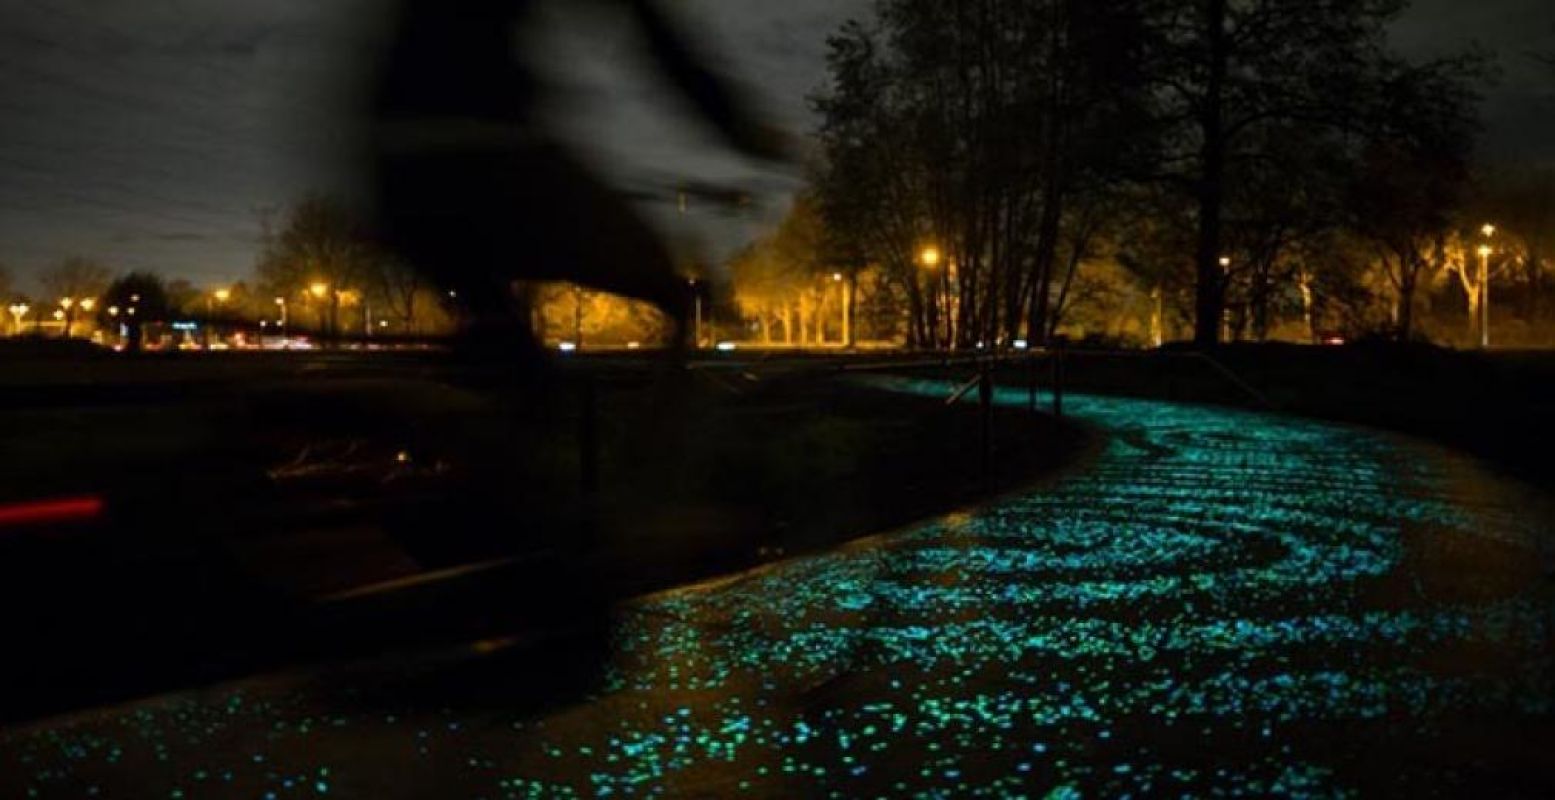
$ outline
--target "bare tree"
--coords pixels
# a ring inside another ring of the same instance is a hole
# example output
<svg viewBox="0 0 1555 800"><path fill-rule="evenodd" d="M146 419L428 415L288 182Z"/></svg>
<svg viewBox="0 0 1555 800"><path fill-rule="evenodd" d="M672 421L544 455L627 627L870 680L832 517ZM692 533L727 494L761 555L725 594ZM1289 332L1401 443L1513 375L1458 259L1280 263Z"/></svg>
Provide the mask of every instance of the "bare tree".
<svg viewBox="0 0 1555 800"><path fill-rule="evenodd" d="M341 302L351 296L360 297L374 282L374 268L381 256L371 244L363 223L339 200L315 194L291 207L279 229L265 219L263 235L264 244L257 270L262 285L276 296L288 300L299 299L316 307L320 329L329 334L338 333Z"/></svg>
<svg viewBox="0 0 1555 800"><path fill-rule="evenodd" d="M39 278L45 290L45 304L59 303L65 324L64 335L69 336L78 313L89 308L83 308L83 301L90 301L87 305L95 305L97 299L107 288L112 278L111 270L97 262L81 257L70 257L46 270Z"/></svg>
<svg viewBox="0 0 1555 800"><path fill-rule="evenodd" d="M4 264L0 264L0 303L5 307L0 309L0 322L7 326L14 327L13 333L21 334L21 321L12 315L7 309L15 302L13 277L11 271Z"/></svg>
<svg viewBox="0 0 1555 800"><path fill-rule="evenodd" d="M401 332L414 335L419 332L418 327L420 301L432 287L431 283L418 271L402 261L390 259L377 264L372 271L374 285L372 295L385 314L397 321Z"/></svg>
<svg viewBox="0 0 1555 800"><path fill-rule="evenodd" d="M1418 126L1441 126L1441 119L1461 126L1473 115L1468 86L1481 74L1482 61L1472 55L1412 65L1389 52L1386 29L1405 4L1399 1L1316 3L1309 0L1171 0L1157 4L1158 62L1152 74L1160 83L1161 119L1172 147L1164 160L1171 184L1178 187L1195 216L1195 342L1211 346L1220 340L1228 289L1233 283L1222 262L1237 238L1235 220L1227 216L1248 165L1258 166L1268 155L1262 146L1267 129L1291 126L1310 136L1341 132L1348 140L1395 145Z"/></svg>

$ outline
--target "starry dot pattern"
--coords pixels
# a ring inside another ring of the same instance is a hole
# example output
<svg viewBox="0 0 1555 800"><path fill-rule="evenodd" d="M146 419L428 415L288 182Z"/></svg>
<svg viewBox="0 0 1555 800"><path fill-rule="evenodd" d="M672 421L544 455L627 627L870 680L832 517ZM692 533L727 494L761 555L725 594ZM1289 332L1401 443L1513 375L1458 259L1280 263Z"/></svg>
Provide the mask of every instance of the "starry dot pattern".
<svg viewBox="0 0 1555 800"><path fill-rule="evenodd" d="M1067 477L941 519L743 576L636 600L619 613L613 658L598 689L534 713L490 705L389 708L354 701L348 680L263 680L167 698L0 735L0 795L8 797L822 797L1345 797L1366 791L1461 794L1476 786L1475 752L1458 759L1438 755L1497 746L1476 732L1548 719L1555 714L1555 597L1534 564L1551 531L1520 489L1436 448L1355 428L1257 413L1138 400L1077 396L1066 399L1071 413L1109 434L1104 451ZM946 386L902 379L870 379L881 388L943 397ZM1024 404L1025 391L999 392L999 403Z"/></svg>

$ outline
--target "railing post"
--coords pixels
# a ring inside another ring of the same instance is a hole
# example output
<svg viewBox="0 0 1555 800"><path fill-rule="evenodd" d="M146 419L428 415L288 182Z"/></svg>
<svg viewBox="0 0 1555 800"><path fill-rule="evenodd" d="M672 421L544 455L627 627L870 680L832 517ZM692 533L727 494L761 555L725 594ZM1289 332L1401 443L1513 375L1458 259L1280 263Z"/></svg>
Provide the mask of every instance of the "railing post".
<svg viewBox="0 0 1555 800"><path fill-rule="evenodd" d="M1033 413L1037 412L1038 404L1039 361L1037 354L1033 353L1028 355L1029 375L1029 410Z"/></svg>
<svg viewBox="0 0 1555 800"><path fill-rule="evenodd" d="M981 410L981 469L982 477L985 482L990 480L992 476L991 450L992 442L992 424L994 389L992 371L988 363L981 366L979 385L979 395Z"/></svg>
<svg viewBox="0 0 1555 800"><path fill-rule="evenodd" d="M1060 339L1055 341L1053 360L1052 388L1054 397L1053 402L1053 410L1056 417L1063 417L1064 371L1064 342Z"/></svg>
<svg viewBox="0 0 1555 800"><path fill-rule="evenodd" d="M580 482L582 492L585 497L593 497L599 490L598 402L595 378L586 374L582 379L578 444L579 448Z"/></svg>

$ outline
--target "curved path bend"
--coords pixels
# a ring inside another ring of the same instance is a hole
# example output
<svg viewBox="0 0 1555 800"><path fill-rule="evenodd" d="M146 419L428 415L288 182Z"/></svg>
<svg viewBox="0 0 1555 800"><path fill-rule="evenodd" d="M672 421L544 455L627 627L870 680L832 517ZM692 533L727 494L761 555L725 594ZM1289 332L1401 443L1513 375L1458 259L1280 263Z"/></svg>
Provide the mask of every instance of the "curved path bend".
<svg viewBox="0 0 1555 800"><path fill-rule="evenodd" d="M1072 413L1112 434L1104 452L1077 473L964 513L740 577L642 599L623 612L605 688L536 713L507 704L502 670L423 674L414 693L456 682L466 703L360 701L340 679L302 678L207 690L0 735L0 795L54 797L829 797L1555 795L1555 582L1549 574L1550 518L1544 499L1436 447L1350 427L1256 413L1082 395L1068 400ZM886 388L944 396L944 386L890 379ZM999 396L1000 402L1025 403L1024 391Z"/></svg>

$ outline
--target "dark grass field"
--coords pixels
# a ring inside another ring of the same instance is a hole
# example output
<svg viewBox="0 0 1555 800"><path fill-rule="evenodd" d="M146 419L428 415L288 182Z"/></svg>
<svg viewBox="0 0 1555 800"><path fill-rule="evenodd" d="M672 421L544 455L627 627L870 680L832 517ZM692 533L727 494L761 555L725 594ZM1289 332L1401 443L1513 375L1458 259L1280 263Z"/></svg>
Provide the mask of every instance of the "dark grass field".
<svg viewBox="0 0 1555 800"><path fill-rule="evenodd" d="M1029 484L1093 453L1099 439L1078 427L1009 407L994 411L989 472L983 471L978 408L870 391L845 378L840 368L870 360L787 356L710 359L691 370L667 368L650 358L592 357L562 361L542 380L513 382L491 372L453 367L428 354L239 354L128 359L83 349L70 352L10 352L0 376L0 503L90 495L106 499L106 515L90 524L0 531L0 591L11 606L33 609L12 629L12 648L33 655L4 667L12 687L0 715L15 719L268 667L475 639L524 627L570 626L611 600L725 574L926 518ZM1245 347L1216 352L1214 362L1186 353L1067 353L1062 377L1067 389L1276 410L1391 429L1446 443L1537 486L1550 486L1551 358L1538 354L1462 354L1424 349ZM1043 361L997 372L998 385L1015 388L1037 378L1048 408L1053 373ZM961 381L976 367L913 359L911 374ZM503 598L500 614L484 608L495 592Z"/></svg>
<svg viewBox="0 0 1555 800"><path fill-rule="evenodd" d="M425 647L580 623L614 599L704 579L901 525L1030 482L1078 458L1091 442L1080 428L1005 409L992 416L991 470L983 471L978 410L871 391L832 376L788 373L753 381L726 370L670 370L644 363L589 362L515 383L492 373L453 368L425 355L315 354L126 359L84 352L13 360L0 381L0 503L92 495L107 502L103 518L81 523L0 530L0 584L6 603L36 609L12 628L10 647L29 656L7 662L3 716L14 719L295 663Z"/></svg>

